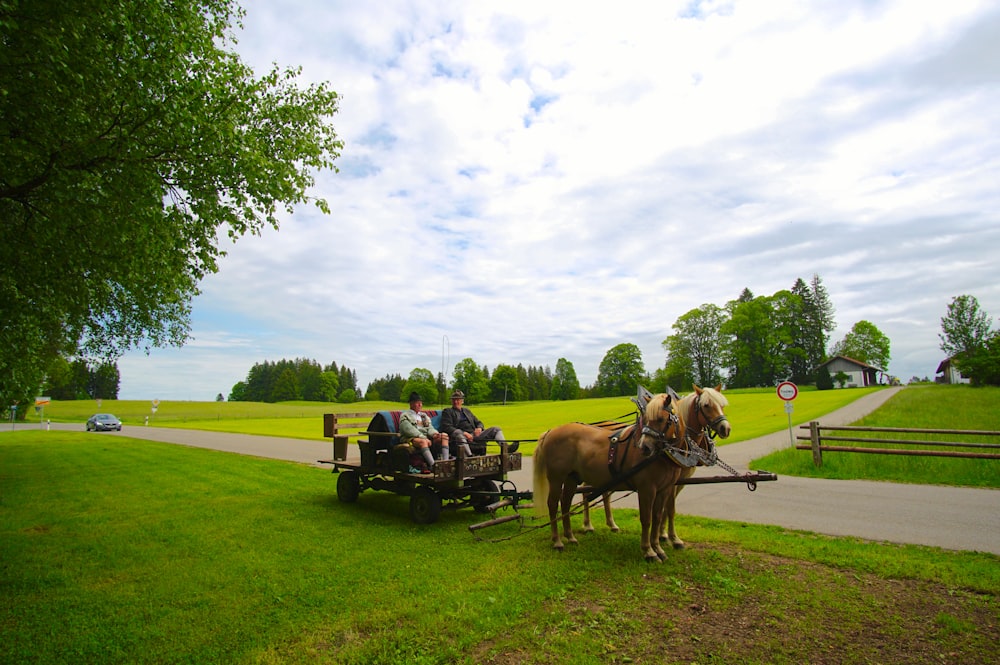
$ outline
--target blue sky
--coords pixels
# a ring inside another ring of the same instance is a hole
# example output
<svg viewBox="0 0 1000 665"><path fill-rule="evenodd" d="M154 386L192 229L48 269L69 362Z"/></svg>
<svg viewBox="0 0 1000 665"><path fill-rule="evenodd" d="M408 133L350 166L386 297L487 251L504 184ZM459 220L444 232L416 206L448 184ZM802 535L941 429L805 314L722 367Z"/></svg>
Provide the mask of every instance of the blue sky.
<svg viewBox="0 0 1000 665"><path fill-rule="evenodd" d="M280 230L240 239L193 303L192 340L182 348L131 352L120 360L122 399L209 400L229 390L258 361L303 357L355 368L362 391L372 379L421 367L436 373L468 356L492 369L500 363L554 367L561 356L572 362L582 384L593 383L606 350L622 342L636 343L650 372L666 360L661 343L679 316L707 302L722 306L746 288L765 296L819 274L836 310L835 343L860 319L873 322L891 341L890 373L903 378L933 376L940 359L940 320L954 295L973 294L996 323L1000 308L997 262L1000 236L1000 7L987 1L703 2L501 2L252 0L234 49L261 73L272 64L303 67L302 81L329 81L343 99L334 124L345 144L338 172L318 173L312 194L328 199L332 215L304 206L283 217Z"/></svg>

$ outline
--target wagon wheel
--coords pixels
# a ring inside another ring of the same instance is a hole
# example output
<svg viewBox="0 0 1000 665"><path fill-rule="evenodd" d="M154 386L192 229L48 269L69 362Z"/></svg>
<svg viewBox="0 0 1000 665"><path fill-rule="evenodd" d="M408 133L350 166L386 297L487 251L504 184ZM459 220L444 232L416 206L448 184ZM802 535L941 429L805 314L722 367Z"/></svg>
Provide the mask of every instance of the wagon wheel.
<svg viewBox="0 0 1000 665"><path fill-rule="evenodd" d="M337 483L337 495L340 502L347 503L352 503L356 501L360 493L360 480L356 472L348 470L340 473Z"/></svg>
<svg viewBox="0 0 1000 665"><path fill-rule="evenodd" d="M471 503L475 512L480 513L484 513L488 512L488 506L500 499L500 491L499 487L495 481L487 479L477 479L469 489L477 493L471 497Z"/></svg>
<svg viewBox="0 0 1000 665"><path fill-rule="evenodd" d="M431 524L438 520L441 510L442 502L440 496L431 488L424 486L419 486L414 491L410 498L410 512L412 520L418 524Z"/></svg>

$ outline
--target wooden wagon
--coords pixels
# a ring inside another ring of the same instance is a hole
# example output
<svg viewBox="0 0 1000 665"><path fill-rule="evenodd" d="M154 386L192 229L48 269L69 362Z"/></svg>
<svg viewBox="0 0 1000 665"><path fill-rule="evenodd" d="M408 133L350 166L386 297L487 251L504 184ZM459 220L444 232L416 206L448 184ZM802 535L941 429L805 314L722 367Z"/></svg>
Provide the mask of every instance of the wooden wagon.
<svg viewBox="0 0 1000 665"><path fill-rule="evenodd" d="M363 491L370 489L387 491L410 497L410 514L413 521L422 525L436 522L442 510L471 507L478 512L488 512L491 506L502 499L520 494L507 479L507 473L521 469L521 454L516 451L520 441L488 442L500 450L467 457L460 447L456 457L445 461L436 461L427 473L415 472L412 448L400 441L398 430L401 411L324 414L324 436L333 439L333 459L318 461L333 466L333 473L339 474L337 482L338 500L347 503L355 502ZM358 461L347 459L348 443L355 437L361 455ZM440 412L425 409L436 429L440 422Z"/></svg>

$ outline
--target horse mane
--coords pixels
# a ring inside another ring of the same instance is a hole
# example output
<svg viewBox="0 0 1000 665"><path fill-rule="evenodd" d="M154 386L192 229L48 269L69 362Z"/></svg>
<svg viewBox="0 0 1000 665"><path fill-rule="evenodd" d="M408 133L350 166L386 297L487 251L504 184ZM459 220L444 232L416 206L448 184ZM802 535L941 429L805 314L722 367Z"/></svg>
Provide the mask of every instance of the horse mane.
<svg viewBox="0 0 1000 665"><path fill-rule="evenodd" d="M647 420L654 420L658 419L662 412L666 410L671 413L674 413L672 406L664 406L670 395L662 393L653 396L646 405L645 414Z"/></svg>
<svg viewBox="0 0 1000 665"><path fill-rule="evenodd" d="M721 408L728 406L728 400L722 393L714 388L703 388L702 391L701 396ZM698 393L691 393L692 394L685 397L687 398L695 395Z"/></svg>

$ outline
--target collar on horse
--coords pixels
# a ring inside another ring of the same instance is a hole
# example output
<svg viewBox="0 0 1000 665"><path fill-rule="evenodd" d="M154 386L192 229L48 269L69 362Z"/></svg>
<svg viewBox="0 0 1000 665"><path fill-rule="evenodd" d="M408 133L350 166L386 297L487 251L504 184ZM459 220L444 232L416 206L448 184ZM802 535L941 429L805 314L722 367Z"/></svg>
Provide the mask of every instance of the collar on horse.
<svg viewBox="0 0 1000 665"><path fill-rule="evenodd" d="M665 452L673 457L672 451L681 450L675 445L682 437L668 438L667 434L649 427L641 410L636 416L635 424L612 433L609 437L608 466L609 471L613 477L620 476L622 460L629 445L638 445L642 449L644 457L651 461L656 458L656 453ZM678 426L680 421L676 413L670 412L667 416L667 424L665 431ZM642 440L647 437L655 441L653 446L646 445ZM620 444L624 444L621 455L619 455ZM641 468L646 465L645 460L639 464ZM638 443L636 441L636 434L639 434ZM689 466L692 464L683 464Z"/></svg>

